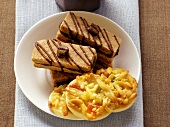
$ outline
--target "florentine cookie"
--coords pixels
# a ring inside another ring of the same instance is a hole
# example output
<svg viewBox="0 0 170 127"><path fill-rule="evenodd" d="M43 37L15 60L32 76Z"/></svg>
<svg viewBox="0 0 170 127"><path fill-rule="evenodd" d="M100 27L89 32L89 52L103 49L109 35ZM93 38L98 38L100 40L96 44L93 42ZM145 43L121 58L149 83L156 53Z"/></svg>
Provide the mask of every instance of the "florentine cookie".
<svg viewBox="0 0 170 127"><path fill-rule="evenodd" d="M107 117L107 116L113 112L120 112L125 110L131 107L135 101L137 96L137 83L135 79L129 74L129 72L121 68L113 68L109 67L106 69L101 69L96 72L96 74L92 73L86 73L77 77L67 85L60 86L58 87L51 93L49 101L49 106L56 115L64 114L62 116L66 118L67 118L69 114L71 114L75 116L79 119L86 120L90 120L94 121L96 120L100 120Z"/></svg>
<svg viewBox="0 0 170 127"><path fill-rule="evenodd" d="M78 118L70 112L66 104L65 94L63 93L65 93L65 89L66 85L62 85L58 87L55 87L53 92L50 94L49 98L48 105L51 111L58 116L62 118L69 119L80 119Z"/></svg>
<svg viewBox="0 0 170 127"><path fill-rule="evenodd" d="M103 81L102 81L103 83L108 85L114 94L114 95L116 99L114 102L111 102L115 105L114 106L113 112L120 112L125 110L131 107L135 101L137 96L137 87L138 85L135 78L132 77L127 70L125 70L122 68L113 68L109 67L106 69L101 69L96 72L96 74L100 75Z"/></svg>
<svg viewBox="0 0 170 127"><path fill-rule="evenodd" d="M71 82L70 83L66 88L66 103L68 108L73 114L79 118L86 120L100 120L107 117L112 111L114 107L111 106L109 98L107 94L109 92L104 89L101 89L100 84L98 84L98 77L100 80L100 76L92 73L88 74L86 74L79 76L75 77L77 78ZM110 97L112 96L110 95L109 95Z"/></svg>

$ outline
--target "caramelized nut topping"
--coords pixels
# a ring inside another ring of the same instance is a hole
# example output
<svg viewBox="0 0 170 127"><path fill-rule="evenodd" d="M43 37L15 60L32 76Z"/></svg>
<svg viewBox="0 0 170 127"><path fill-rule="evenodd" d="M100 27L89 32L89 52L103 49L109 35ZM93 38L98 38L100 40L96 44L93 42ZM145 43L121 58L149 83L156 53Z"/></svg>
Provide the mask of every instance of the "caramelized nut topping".
<svg viewBox="0 0 170 127"><path fill-rule="evenodd" d="M53 106L51 102L49 100L48 103L49 108L52 108Z"/></svg>
<svg viewBox="0 0 170 127"><path fill-rule="evenodd" d="M94 36L96 36L100 33L99 32L97 28L99 27L95 24L93 23L87 28L89 33Z"/></svg>
<svg viewBox="0 0 170 127"><path fill-rule="evenodd" d="M105 70L103 73L103 75L107 77L108 78L109 77L109 73Z"/></svg>
<svg viewBox="0 0 170 127"><path fill-rule="evenodd" d="M68 47L64 46L60 46L57 51L57 56L60 58L66 57L68 55L68 51L69 51Z"/></svg>

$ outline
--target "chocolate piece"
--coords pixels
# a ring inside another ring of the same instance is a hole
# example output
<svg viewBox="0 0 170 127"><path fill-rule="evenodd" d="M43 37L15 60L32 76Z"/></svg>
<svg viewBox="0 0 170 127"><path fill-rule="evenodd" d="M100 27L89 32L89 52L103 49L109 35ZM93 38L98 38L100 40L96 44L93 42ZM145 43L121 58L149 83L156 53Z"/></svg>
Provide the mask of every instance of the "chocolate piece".
<svg viewBox="0 0 170 127"><path fill-rule="evenodd" d="M97 28L99 27L95 24L93 22L87 29L90 34L94 36L97 36L99 32Z"/></svg>
<svg viewBox="0 0 170 127"><path fill-rule="evenodd" d="M60 46L59 48L58 46L57 55L59 58L67 57L68 55L68 51L69 51L68 47L64 46Z"/></svg>

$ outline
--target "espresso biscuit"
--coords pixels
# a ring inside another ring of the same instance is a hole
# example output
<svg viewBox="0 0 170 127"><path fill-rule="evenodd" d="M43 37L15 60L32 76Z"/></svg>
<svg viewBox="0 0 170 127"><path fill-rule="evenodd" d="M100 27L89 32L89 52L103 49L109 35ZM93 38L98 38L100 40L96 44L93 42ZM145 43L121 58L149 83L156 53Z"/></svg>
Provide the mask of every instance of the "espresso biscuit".
<svg viewBox="0 0 170 127"><path fill-rule="evenodd" d="M75 41L82 45L88 45L96 49L97 52L100 52L106 56L110 58L112 58L116 55L122 41L122 39L104 29L97 25L93 23L91 23L85 19L81 17L75 15L74 13L70 12L69 12L62 23L61 24L59 28L62 35ZM60 39L63 37L57 35L57 38Z"/></svg>
<svg viewBox="0 0 170 127"><path fill-rule="evenodd" d="M76 76L78 75L69 73L56 71L50 70L52 71L50 71L53 83L53 85L58 87L58 86L66 84L69 84L70 81L76 78Z"/></svg>
<svg viewBox="0 0 170 127"><path fill-rule="evenodd" d="M68 43L78 44L80 43L76 42L70 38L63 35L65 34L61 34L60 30L59 29L56 36L57 39L62 41L66 43Z"/></svg>
<svg viewBox="0 0 170 127"><path fill-rule="evenodd" d="M93 73L96 73L97 70L102 69L107 69L108 67L112 67L112 64L106 64L99 60L97 60L93 70Z"/></svg>
<svg viewBox="0 0 170 127"><path fill-rule="evenodd" d="M109 57L101 52L101 51L98 50L97 53L97 59L103 63L107 65L112 63L113 59L112 57ZM60 33L60 31L58 31L57 34L56 38L66 43L70 43L70 42L74 44L80 44L76 42L70 38L67 37ZM89 45L87 44L82 44L85 45Z"/></svg>
<svg viewBox="0 0 170 127"><path fill-rule="evenodd" d="M77 77L75 76L78 76L78 74L74 74L70 73L62 72L51 70L50 70L52 81L54 86L57 87L61 85L67 84L71 83L69 82ZM102 62L98 60L97 60L94 66L93 71L94 73L98 70L102 68L105 69L109 67L112 67L112 64L107 64L107 65Z"/></svg>
<svg viewBox="0 0 170 127"><path fill-rule="evenodd" d="M53 70L71 73L80 74L92 71L93 68L97 58L97 54L95 49L88 46L74 45L76 44L66 43L62 42L55 39L51 40L42 40L38 41L35 43L35 47L32 54L32 60L34 64L35 67L44 68L48 69ZM58 52L61 53L62 53L62 57L60 57L58 56ZM59 52L59 50L69 50L67 51L61 51Z"/></svg>

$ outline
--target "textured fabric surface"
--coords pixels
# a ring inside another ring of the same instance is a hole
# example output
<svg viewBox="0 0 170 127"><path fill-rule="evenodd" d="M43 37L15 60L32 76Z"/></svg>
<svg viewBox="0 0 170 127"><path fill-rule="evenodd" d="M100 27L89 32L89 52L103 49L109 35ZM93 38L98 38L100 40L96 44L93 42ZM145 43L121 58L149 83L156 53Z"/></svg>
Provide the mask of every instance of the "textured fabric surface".
<svg viewBox="0 0 170 127"><path fill-rule="evenodd" d="M73 121L61 119L47 114L36 107L26 98L22 92L16 83L15 108L15 126L18 127L34 127L32 126L39 127L48 127L59 126L64 127L68 126L73 127L85 127L99 126L108 127L112 126L127 127L143 127L143 110L142 87L142 81L140 76L138 91L138 96L137 100L133 106L128 110L120 113L116 113L111 115L107 118L103 120L95 122L81 121ZM124 28L129 34L132 38L140 53L139 32L139 21L138 0L102 0L100 9L95 12L102 15L114 21ZM28 29L38 21L49 15L62 11L56 5L54 0L47 1L45 0L16 0L16 35L15 48L16 48L21 38Z"/></svg>
<svg viewBox="0 0 170 127"><path fill-rule="evenodd" d="M14 51L14 47L15 41L14 43L15 27L15 1L13 0L9 1L11 2L4 0L0 0L0 44L0 126L3 127L8 127L13 126L14 122L13 120L14 112L15 92L15 82L16 84L13 68Z"/></svg>
<svg viewBox="0 0 170 127"><path fill-rule="evenodd" d="M140 0L140 6L141 38L142 61L143 65L143 85L144 93L143 91L144 101L144 114L145 126L150 127L170 127L170 71L170 0L156 1L158 0Z"/></svg>

